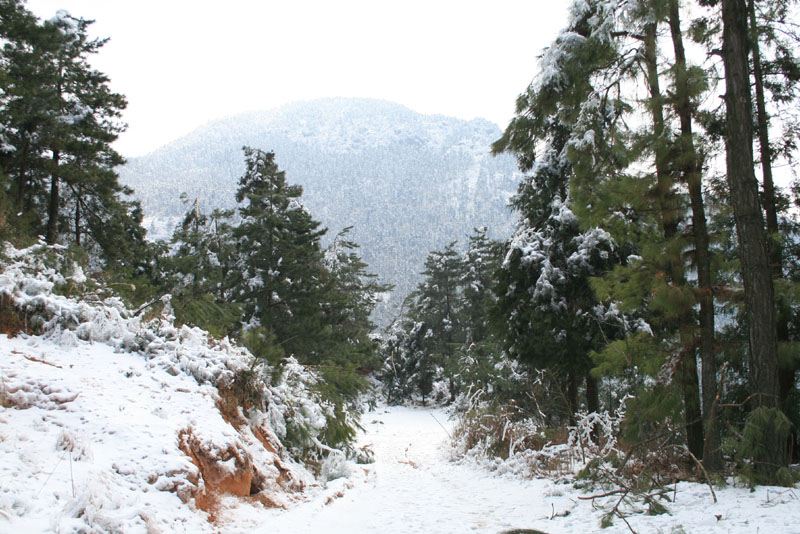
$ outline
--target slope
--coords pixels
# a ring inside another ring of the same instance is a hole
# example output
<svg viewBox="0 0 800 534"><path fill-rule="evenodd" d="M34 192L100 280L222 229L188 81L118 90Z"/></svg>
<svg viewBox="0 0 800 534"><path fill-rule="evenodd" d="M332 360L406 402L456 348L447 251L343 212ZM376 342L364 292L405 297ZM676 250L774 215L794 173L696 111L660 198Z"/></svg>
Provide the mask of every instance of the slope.
<svg viewBox="0 0 800 534"><path fill-rule="evenodd" d="M96 292L77 298L55 293L80 293L87 280L82 271L65 260L59 247L36 246L22 251L6 247L0 279L0 417L0 532L195 533L219 531L210 521L222 520L230 507L285 507L320 489L316 477L295 458L299 456L287 438L287 427L304 428L311 439L318 439L328 410L309 387L316 378L293 360L268 384L257 384L247 392L260 402L244 403L237 389L237 377L251 368L252 355L224 340L215 342L199 329L173 326L168 313L146 321L125 309L117 299L100 299Z"/></svg>

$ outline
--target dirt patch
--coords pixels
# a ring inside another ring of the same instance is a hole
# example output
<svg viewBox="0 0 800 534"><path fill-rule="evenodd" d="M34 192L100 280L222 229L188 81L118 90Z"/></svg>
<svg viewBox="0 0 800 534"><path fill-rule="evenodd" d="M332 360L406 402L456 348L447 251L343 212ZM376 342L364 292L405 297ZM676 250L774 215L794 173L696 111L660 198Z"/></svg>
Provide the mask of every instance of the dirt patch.
<svg viewBox="0 0 800 534"><path fill-rule="evenodd" d="M235 392L231 389L222 387L218 387L219 396L215 402L216 406L224 420L239 431L243 426L247 424L246 420L241 416L240 403Z"/></svg>
<svg viewBox="0 0 800 534"><path fill-rule="evenodd" d="M14 308L8 306L0 303L0 334L6 334L10 339L21 333L31 334L30 326L28 324L26 316Z"/></svg>
<svg viewBox="0 0 800 534"><path fill-rule="evenodd" d="M250 496L252 491L252 484L255 471L249 454L233 445L229 445L225 450L210 450L194 435L192 427L179 432L179 447L191 460L198 469L200 474L196 490L193 495L197 507L209 513L213 522L216 518L217 505L219 495L228 494L240 497Z"/></svg>
<svg viewBox="0 0 800 534"><path fill-rule="evenodd" d="M252 425L251 429L254 435L261 443L265 449L274 454L278 454L278 449L281 447L279 442L270 429L256 425Z"/></svg>

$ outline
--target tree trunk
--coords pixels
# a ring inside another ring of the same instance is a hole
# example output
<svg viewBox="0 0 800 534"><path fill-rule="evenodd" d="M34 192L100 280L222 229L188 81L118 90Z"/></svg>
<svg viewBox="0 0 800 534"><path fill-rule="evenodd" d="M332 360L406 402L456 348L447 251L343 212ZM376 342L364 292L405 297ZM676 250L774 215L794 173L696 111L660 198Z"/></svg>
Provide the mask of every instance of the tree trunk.
<svg viewBox="0 0 800 534"><path fill-rule="evenodd" d="M599 389L597 380L588 373L585 378L586 388L587 412L590 413L599 413L600 409L599 394ZM591 436L594 441L598 443L600 436L600 429L595 425L592 430Z"/></svg>
<svg viewBox="0 0 800 534"><path fill-rule="evenodd" d="M753 62L753 70L756 101L757 123L763 183L763 201L766 218L767 232L773 238L778 232L777 207L776 196L771 164L772 156L769 141L769 119L766 111L763 72L759 47L757 23L754 0L748 0L748 9L750 21L751 38L750 42ZM774 276L780 276L782 264L781 258L782 254L777 242L773 239L770 243L770 256Z"/></svg>
<svg viewBox="0 0 800 534"><path fill-rule="evenodd" d="M704 444L703 425L701 412L700 393L696 358L694 354L694 350L688 349L681 356L676 373L683 397L687 447L695 456L700 457L703 453ZM690 343L687 339L684 343Z"/></svg>
<svg viewBox="0 0 800 534"><path fill-rule="evenodd" d="M766 111L764 85L764 76L761 60L758 28L754 0L747 0L750 29L750 41L753 65L753 78L756 100L756 115L763 185L762 203L766 218L766 227L769 238L768 249L773 279L783 279L783 252L779 235L776 192L772 172L772 154L769 142L769 117ZM795 388L796 365L783 365L779 361L779 395L781 407ZM788 305L778 298L776 304L776 331L778 343L789 341L789 318L792 313Z"/></svg>
<svg viewBox="0 0 800 534"><path fill-rule="evenodd" d="M568 418L569 424L574 426L577 421L575 416L577 412L578 385L576 373L571 369L567 374L567 408L569 413Z"/></svg>
<svg viewBox="0 0 800 534"><path fill-rule="evenodd" d="M74 224L75 242L78 247L81 243L80 220L81 222L80 200L76 199L74 219Z"/></svg>
<svg viewBox="0 0 800 534"><path fill-rule="evenodd" d="M699 324L700 330L699 349L702 377L702 407L705 441L702 452L704 466L709 470L719 470L722 466L720 452L720 434L718 426L710 417L717 390L716 361L714 348L715 338L714 309L709 240L702 190L702 158L694 145L692 122L693 111L688 88L688 70L680 23L680 9L678 0L669 0L669 23L675 57L675 109L679 118L681 130L678 154L681 173L688 186L692 216L693 235L698 282L696 297L699 304Z"/></svg>
<svg viewBox="0 0 800 534"><path fill-rule="evenodd" d="M727 113L726 159L727 177L739 244L739 251L744 289L744 304L749 333L750 363L750 379L756 406L778 409L778 367L774 296L764 223L758 196L758 186L753 169L752 114L748 60L747 10L744 0L722 0L723 30L723 56L726 84L725 100ZM766 479L773 479L777 468L786 464L784 444L773 436L763 436L763 458L755 467Z"/></svg>
<svg viewBox="0 0 800 534"><path fill-rule="evenodd" d="M51 175L51 187L48 212L48 219L46 237L46 243L52 245L57 242L58 236L58 221L60 200L59 189L59 182L58 171L60 156L59 150L55 150L52 157L53 165L53 169Z"/></svg>
<svg viewBox="0 0 800 534"><path fill-rule="evenodd" d="M20 212L24 212L28 211L29 204L26 200L25 191L26 193L28 178L28 171L27 167L28 159L28 151L29 143L26 135L25 136L23 145L20 151L21 155L19 173L17 179L17 205L16 209Z"/></svg>
<svg viewBox="0 0 800 534"><path fill-rule="evenodd" d="M680 217L676 196L674 190L674 179L668 168L669 151L667 145L668 141L664 117L664 98L661 92L657 62L657 27L654 22L645 26L645 58L648 82L651 98L650 107L653 123L653 131L656 175L656 193L665 240L670 240L677 234ZM673 280L683 279L683 268L680 261L676 262L671 257L667 275Z"/></svg>
<svg viewBox="0 0 800 534"><path fill-rule="evenodd" d="M674 189L675 181L669 167L668 133L665 125L664 114L664 100L660 87L657 59L657 27L655 22L645 26L645 58L649 89L651 97L651 109L655 147L656 189L664 238L668 242L677 235L680 221L680 211ZM681 390L686 422L686 436L688 449L697 456L702 455L702 439L703 434L699 387L696 370L696 362L692 353L683 357L677 370L676 378ZM678 258L669 257L666 274L674 284L681 286L686 285L682 261ZM681 345L693 345L693 341L682 336Z"/></svg>

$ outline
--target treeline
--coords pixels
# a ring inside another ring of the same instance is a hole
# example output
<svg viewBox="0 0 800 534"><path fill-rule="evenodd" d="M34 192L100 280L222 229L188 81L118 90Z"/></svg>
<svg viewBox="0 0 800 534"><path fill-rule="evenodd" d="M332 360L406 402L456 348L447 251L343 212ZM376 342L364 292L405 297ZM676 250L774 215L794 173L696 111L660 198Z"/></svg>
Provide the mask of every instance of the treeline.
<svg viewBox="0 0 800 534"><path fill-rule="evenodd" d="M88 60L106 41L88 38L89 22L60 11L52 20L40 21L18 0L1 0L0 9L0 239L22 246L43 238L48 244L62 246L93 276L98 290L121 295L143 315L173 314L177 323L201 327L219 338L227 336L246 345L255 356L252 368L237 378L236 391L245 406L254 381L271 380L290 356L316 372L318 393L333 407L334 417L326 422L322 442L332 446L348 446L355 435L354 413L360 408L360 397L368 387L366 375L381 364L370 315L381 294L391 289L369 274L345 228L326 249L320 243L326 232L301 203L302 187L289 184L275 162L275 154L245 147L246 170L235 193L236 209L205 212L189 199L186 215L169 242L147 242L138 203L129 199L132 191L119 185L116 168L125 161L110 145L125 128L119 119L126 102L123 96L110 91L107 76L91 68ZM297 435L298 443L309 436Z"/></svg>
<svg viewBox="0 0 800 534"><path fill-rule="evenodd" d="M490 317L489 334L495 361L506 355L527 367L528 393L494 397L495 410L543 419L552 427L574 424L577 413L617 409L624 396L625 421L620 432L632 456L680 450L700 460L710 474L735 466L753 481L791 483L792 476L786 465L798 457L797 432L800 427L798 287L797 187L783 192L773 178L776 162L792 162L797 140L798 34L790 19L794 1L729 0L693 2L580 0L571 5L569 23L540 58L538 75L517 101L517 113L492 151L514 154L526 176L511 203L519 216L517 230L502 246L491 281L494 302L475 325ZM431 302L440 308L447 299L426 297L429 286L444 289L431 262L416 297L387 347L391 368L397 369L397 345L405 346L402 361L419 361L410 374L419 396L431 395L424 362L441 360L440 373L446 373L448 359L473 351L462 326L449 312L424 313ZM507 383L500 365L483 380ZM463 303L468 285L458 289ZM449 249L428 259L449 256Z"/></svg>

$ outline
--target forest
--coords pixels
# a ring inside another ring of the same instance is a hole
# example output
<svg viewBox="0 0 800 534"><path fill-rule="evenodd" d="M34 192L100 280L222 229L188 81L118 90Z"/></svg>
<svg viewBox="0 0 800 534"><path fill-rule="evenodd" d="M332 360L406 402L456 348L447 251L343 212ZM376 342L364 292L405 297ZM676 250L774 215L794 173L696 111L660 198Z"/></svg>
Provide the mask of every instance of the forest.
<svg viewBox="0 0 800 534"><path fill-rule="evenodd" d="M514 156L524 177L510 203L517 221L513 233L502 240L489 239L486 227L427 256L419 286L407 296L400 315L383 331L370 318L380 295L392 289L371 274L346 228L322 245L326 231L302 203L303 188L277 166L275 154L254 146L242 148L246 169L237 186L234 209L204 212L195 198L184 196L185 215L169 241L148 241L135 192L120 185L117 170L125 159L111 146L122 131L126 97L109 89L109 79L89 62L107 41L88 37L90 22L64 13L42 22L19 0L1 0L0 17L0 239L19 248L36 243L62 247L102 290L125 301L139 314L154 316L170 305L177 323L196 326L246 347L253 355L251 367L236 379L243 394L275 379L284 365L295 360L321 377L315 387L332 408L321 441L351 452L368 395L389 403L449 406L458 417L455 438L467 452L505 459L520 450L541 451L566 443L592 456L578 478L617 486L656 509L653 490L686 479L718 484L733 474L752 484L795 485L800 444L800 269L800 186L794 173L798 138L799 31L794 0L575 0L566 25L538 59L531 84L517 98L515 116L488 151ZM553 461L535 466L536 475L552 476L564 466ZM3 321L14 315L0 303Z"/></svg>

